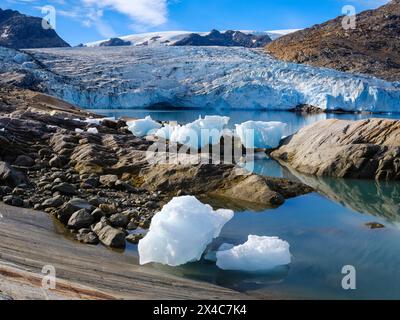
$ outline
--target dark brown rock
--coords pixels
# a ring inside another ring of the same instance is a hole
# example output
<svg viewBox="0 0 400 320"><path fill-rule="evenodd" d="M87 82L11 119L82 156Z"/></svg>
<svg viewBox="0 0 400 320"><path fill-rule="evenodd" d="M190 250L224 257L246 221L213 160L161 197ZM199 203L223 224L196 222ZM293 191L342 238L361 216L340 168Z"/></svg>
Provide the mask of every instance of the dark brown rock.
<svg viewBox="0 0 400 320"><path fill-rule="evenodd" d="M362 12L356 16L356 29L345 30L342 25L343 16L334 19L326 22L282 37L267 45L266 50L274 56L281 60L307 64L315 66L332 68L342 71L367 74L393 81L400 81L400 57L399 53L400 43L400 0L395 0L377 9Z"/></svg>
<svg viewBox="0 0 400 320"><path fill-rule="evenodd" d="M21 184L25 184L29 183L29 181L25 174L20 171L15 169L5 162L0 161L0 183L11 187L15 187Z"/></svg>

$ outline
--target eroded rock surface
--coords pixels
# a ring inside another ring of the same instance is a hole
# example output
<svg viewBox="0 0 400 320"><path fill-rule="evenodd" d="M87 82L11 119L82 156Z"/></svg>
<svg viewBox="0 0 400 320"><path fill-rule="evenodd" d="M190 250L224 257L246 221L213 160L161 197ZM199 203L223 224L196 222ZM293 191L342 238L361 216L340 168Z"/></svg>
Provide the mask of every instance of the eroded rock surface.
<svg viewBox="0 0 400 320"><path fill-rule="evenodd" d="M346 178L400 180L400 121L383 119L369 119L358 121L330 120L323 120L302 129L297 133L285 139L281 147L272 153L272 157L284 164L300 172L320 176L328 176Z"/></svg>
<svg viewBox="0 0 400 320"><path fill-rule="evenodd" d="M46 211L54 216L71 230L77 240L86 243L96 243L100 240L105 245L124 249L127 229L148 228L153 215L172 198L180 194L224 197L224 204L233 201L243 203L242 208L263 209L280 205L288 198L312 191L308 186L283 179L262 177L249 173L233 164L210 164L211 155L201 155L201 161L193 162L194 155L179 152L179 159L165 159L166 153L154 148L149 152L156 142L134 137L126 127L125 120L85 121L89 117L97 117L49 96L4 86L0 91L0 182L5 185L0 189L1 200L12 205ZM88 128L96 128L98 133L87 132Z"/></svg>

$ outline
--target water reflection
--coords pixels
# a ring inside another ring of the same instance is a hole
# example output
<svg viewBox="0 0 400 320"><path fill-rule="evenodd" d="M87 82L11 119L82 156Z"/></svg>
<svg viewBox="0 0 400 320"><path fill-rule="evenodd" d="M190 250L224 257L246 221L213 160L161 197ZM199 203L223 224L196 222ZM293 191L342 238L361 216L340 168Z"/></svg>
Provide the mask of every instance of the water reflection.
<svg viewBox="0 0 400 320"><path fill-rule="evenodd" d="M211 283L235 290L239 292L255 291L263 289L268 286L278 284L284 281L288 274L291 266L281 266L267 272L251 272L225 271L220 269L212 262L202 260L199 262L186 264L177 268L154 264L152 267L161 272L170 274L175 276L188 278L194 280L207 282Z"/></svg>
<svg viewBox="0 0 400 320"><path fill-rule="evenodd" d="M323 177L319 177L302 174L292 169L283 169L283 176L290 179L300 181L310 186L328 198L354 211L364 213L383 218L390 223L396 224L400 226L400 184L397 182L392 182L369 180L362 180L346 179Z"/></svg>

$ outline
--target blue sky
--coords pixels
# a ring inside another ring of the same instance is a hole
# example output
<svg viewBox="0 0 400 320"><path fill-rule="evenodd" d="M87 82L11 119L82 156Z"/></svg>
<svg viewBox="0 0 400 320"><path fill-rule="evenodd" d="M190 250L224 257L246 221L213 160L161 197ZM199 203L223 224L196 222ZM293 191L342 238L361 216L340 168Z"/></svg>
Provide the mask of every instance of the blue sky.
<svg viewBox="0 0 400 320"><path fill-rule="evenodd" d="M299 28L304 28L340 15L344 5L353 5L357 12L377 7L389 1L387 0L242 0L0 0L0 8L5 9L14 9L26 14L37 16L43 16L41 8L46 5L53 5L56 10L56 30L60 36L73 45L116 36L142 32L177 30L202 31L208 31L214 28L221 30L234 29L257 30L265 30Z"/></svg>

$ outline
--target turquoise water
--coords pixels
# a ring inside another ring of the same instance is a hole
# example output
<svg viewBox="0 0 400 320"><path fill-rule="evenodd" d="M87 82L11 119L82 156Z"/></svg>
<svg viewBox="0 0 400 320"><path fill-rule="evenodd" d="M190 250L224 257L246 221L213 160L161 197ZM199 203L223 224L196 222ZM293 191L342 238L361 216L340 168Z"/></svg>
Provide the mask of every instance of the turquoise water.
<svg viewBox="0 0 400 320"><path fill-rule="evenodd" d="M154 265L148 267L180 276L214 283L240 291L253 293L262 298L275 297L353 299L400 299L400 184L311 177L288 171L273 160L263 160L255 162L255 169L259 174L283 177L302 181L316 189L315 193L288 200L281 207L260 212L245 211L236 213L234 218L225 226L220 236L213 244L214 248L224 242L239 244L245 242L249 234L264 236L277 236L289 242L292 259L291 265L267 272L254 274L250 273L224 271L217 268L213 262L202 261L176 268ZM293 133L303 126L324 118L359 119L370 117L372 115L324 115L303 116L287 112L248 112L244 111L224 112L198 112L191 110L168 111L162 110L95 110L107 116L117 116L142 117L149 114L156 120L176 120L183 123L191 121L204 114L218 114L232 116L231 124L251 120L282 121L289 124L287 134ZM341 271L344 265L353 265L356 270L356 290L342 290L341 281L344 276ZM384 224L385 228L371 230L364 225L369 222L378 222ZM130 253L137 254L137 246L129 245ZM379 117L395 118L400 116L380 115Z"/></svg>

